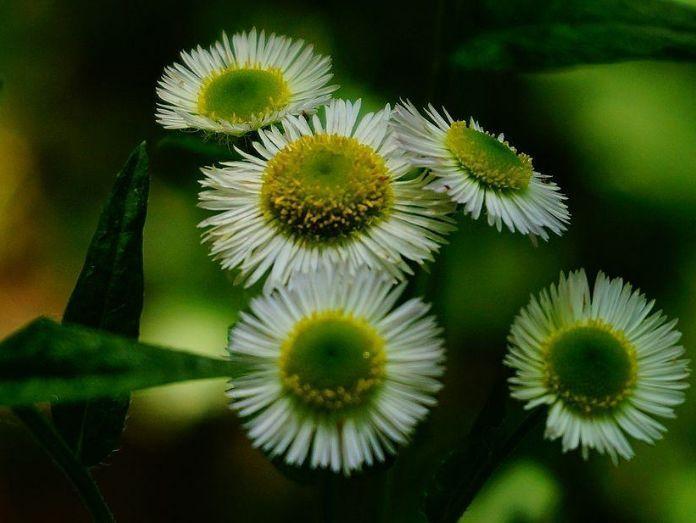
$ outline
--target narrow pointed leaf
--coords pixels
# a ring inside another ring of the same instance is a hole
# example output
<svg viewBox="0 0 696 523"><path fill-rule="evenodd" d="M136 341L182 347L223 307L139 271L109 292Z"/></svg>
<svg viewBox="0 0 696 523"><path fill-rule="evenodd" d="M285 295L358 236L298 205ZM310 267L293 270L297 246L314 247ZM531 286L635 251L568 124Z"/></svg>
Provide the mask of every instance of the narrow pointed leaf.
<svg viewBox="0 0 696 523"><path fill-rule="evenodd" d="M39 318L0 343L0 405L25 405L49 401L56 404L122 395L131 391L181 381L211 378L232 377L244 371L242 364L223 359L216 359L142 343L106 332L72 324L59 324L47 318Z"/></svg>
<svg viewBox="0 0 696 523"><path fill-rule="evenodd" d="M631 60L677 60L692 61L696 59L696 8L663 0L493 0L481 1L476 12L469 15L477 25L462 33L469 35L454 54L454 63L465 69L503 71L530 71L585 64L608 63Z"/></svg>
<svg viewBox="0 0 696 523"><path fill-rule="evenodd" d="M134 150L117 178L89 247L83 267L64 314L63 321L97 328L137 339L143 302L143 265L142 250L143 230L146 214L149 183L148 160L144 142ZM54 423L63 437L85 465L92 466L102 461L117 447L124 427L130 400L128 395L73 404L53 405L52 410Z"/></svg>

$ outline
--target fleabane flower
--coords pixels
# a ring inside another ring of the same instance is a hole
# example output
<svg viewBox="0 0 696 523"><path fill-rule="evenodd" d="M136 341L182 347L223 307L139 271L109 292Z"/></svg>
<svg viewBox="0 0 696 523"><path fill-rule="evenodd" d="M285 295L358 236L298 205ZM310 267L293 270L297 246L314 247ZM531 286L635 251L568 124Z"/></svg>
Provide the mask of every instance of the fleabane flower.
<svg viewBox="0 0 696 523"><path fill-rule="evenodd" d="M327 85L332 77L330 58L315 54L312 47L299 40L295 41L284 36L267 35L254 29L248 33L244 32L233 35L230 41L224 32L222 39L206 50L200 46L188 52L181 52L182 62L167 66L156 90L160 100L156 115L157 122L169 129L192 129L239 136L278 121L287 114L296 114L313 110L330 99L331 94L338 86Z"/></svg>
<svg viewBox="0 0 696 523"><path fill-rule="evenodd" d="M212 243L212 253L226 269L239 268L241 277L250 286L268 272L266 291L285 283L293 272L308 272L333 263L344 263L350 273L362 265L388 273L396 280L413 271L405 260L421 264L432 259L432 254L444 240L443 236L453 228L449 214L454 206L445 196L422 189L430 182L427 176L406 176L410 166L395 142L389 126L390 107L359 117L360 104L335 99L325 109L325 122L315 115L309 120L304 116L290 116L282 121L283 131L274 127L259 131L260 142L254 144L256 155L237 150L244 160L224 163L219 167L204 168L202 186L209 188L200 194L201 207L219 212L200 224L209 228L204 238Z"/></svg>
<svg viewBox="0 0 696 523"><path fill-rule="evenodd" d="M560 276L560 282L533 298L514 321L509 338L510 347L504 362L517 372L510 380L513 397L526 402L528 410L544 403L549 406L545 436L550 439L561 438L564 451L581 447L584 458L590 449L609 454L615 463L618 456L629 459L634 455L626 435L650 443L660 438L665 429L654 417L674 417L673 407L683 402L689 372L687 360L680 359L685 350L678 344L681 334L675 329L676 321L668 321L661 312L653 312L654 302L648 302L643 295L619 278L611 279L599 272L592 293L583 270Z"/></svg>
<svg viewBox="0 0 696 523"><path fill-rule="evenodd" d="M251 313L243 313L230 334L229 350L232 359L247 369L241 376L232 380L229 393L233 408L243 417L251 441L273 458L281 457L287 464L329 469L347 474L383 460L407 442L416 425L436 402L434 395L442 387L438 379L443 372L444 349L435 320L427 314L429 307L416 297L394 307L406 284L394 287L382 274L364 268L353 277L339 269L323 269L314 273L295 275L287 286L251 301Z"/></svg>
<svg viewBox="0 0 696 523"><path fill-rule="evenodd" d="M561 236L569 220L569 214L559 187L546 176L534 170L531 157L518 151L504 139L502 134L496 136L485 131L473 119L468 122L453 119L444 108L442 115L431 105L422 113L408 100L395 108L393 121L398 140L416 166L428 169L437 177L427 188L447 193L455 202L462 205L465 213L477 220L485 208L488 223L501 231L503 224L512 232L537 236L548 241L550 231Z"/></svg>

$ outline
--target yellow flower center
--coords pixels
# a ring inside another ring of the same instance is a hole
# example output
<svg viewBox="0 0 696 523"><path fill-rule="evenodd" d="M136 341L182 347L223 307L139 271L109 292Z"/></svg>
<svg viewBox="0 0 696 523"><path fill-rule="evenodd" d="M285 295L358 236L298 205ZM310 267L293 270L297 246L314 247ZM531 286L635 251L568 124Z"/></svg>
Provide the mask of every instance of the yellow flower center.
<svg viewBox="0 0 696 523"><path fill-rule="evenodd" d="M610 325L600 320L591 320L561 330L545 343L546 365L546 385L552 390L571 408L583 414L588 415L609 411L626 399L635 386L637 375L637 360L635 348L631 345L622 332L616 330Z"/></svg>
<svg viewBox="0 0 696 523"><path fill-rule="evenodd" d="M533 175L533 171L531 158L524 154L518 154L514 148L492 136L467 126L466 122L458 121L452 124L445 136L445 145L466 171L482 183L493 188L505 190L521 190L527 187Z"/></svg>
<svg viewBox="0 0 696 523"><path fill-rule="evenodd" d="M261 196L265 213L268 219L275 221L285 233L309 242L322 243L344 239L356 232L363 230L385 217L392 203L391 179L384 159L372 148L351 137L328 134L318 134L299 138L288 145L269 161L264 174Z"/></svg>
<svg viewBox="0 0 696 523"><path fill-rule="evenodd" d="M230 68L216 72L204 81L198 96L198 112L215 120L224 120L234 123L245 123L251 120L274 112L284 107L289 102L291 94L288 86L280 69L274 68L263 69L252 66L238 68Z"/></svg>
<svg viewBox="0 0 696 523"><path fill-rule="evenodd" d="M297 323L282 347L279 364L282 383L291 394L309 407L326 411L338 411L365 403L384 379L386 358L383 338L366 320L348 315L340 311L324 311L304 318Z"/></svg>

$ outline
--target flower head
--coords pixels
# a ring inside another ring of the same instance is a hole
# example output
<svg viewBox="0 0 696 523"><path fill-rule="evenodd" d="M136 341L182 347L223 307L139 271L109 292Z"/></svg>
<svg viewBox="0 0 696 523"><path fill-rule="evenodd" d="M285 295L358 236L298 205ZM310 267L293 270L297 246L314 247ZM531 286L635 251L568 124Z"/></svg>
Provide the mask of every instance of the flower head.
<svg viewBox="0 0 696 523"><path fill-rule="evenodd" d="M485 207L489 225L495 225L499 232L504 224L511 231L538 236L547 240L551 231L559 235L564 231L569 220L569 213L557 185L533 169L532 160L528 155L520 153L501 136L486 133L475 121L455 121L444 108L444 117L430 104L423 115L410 101L394 108L394 125L398 139L404 149L408 152L414 165L430 169L437 178L427 187L446 193L456 202L463 205L464 212L477 220Z"/></svg>
<svg viewBox="0 0 696 523"><path fill-rule="evenodd" d="M314 54L313 49L300 40L294 41L284 36L267 35L254 29L248 33L239 33L232 36L231 43L224 32L221 40L206 50L199 46L193 50L181 53L182 62L167 67L156 91L162 101L158 104L157 121L167 129L192 129L236 135L241 135L278 121L285 115L311 111L328 100L337 86L327 85L332 76L330 58Z"/></svg>
<svg viewBox="0 0 696 523"><path fill-rule="evenodd" d="M207 190L201 193L201 207L220 212L201 224L209 227L205 237L212 242L212 253L222 261L223 268L238 268L249 286L268 272L267 289L284 284L293 272L307 272L336 262L345 263L349 272L362 265L389 273L396 280L413 271L405 260L423 264L444 241L443 236L453 228L449 215L453 207L446 197L423 189L430 181L425 176L407 177L408 163L397 147L389 128L390 108L358 118L360 104L335 99L325 109L325 124L316 115L310 120L302 116L290 116L283 120L283 131L274 128L259 131L260 142L254 144L257 156L241 152L243 160L203 169Z"/></svg>
<svg viewBox="0 0 696 523"><path fill-rule="evenodd" d="M546 436L550 439L562 438L564 452L581 446L584 457L592 449L609 454L615 462L618 455L628 460L634 455L626 435L652 443L667 429L652 417L674 417L673 407L683 402L688 371L687 360L680 359L685 350L678 344L681 334L675 329L676 321L668 321L661 312L652 312L654 304L620 278L610 279L599 272L592 293L583 270L561 277L560 282L532 299L516 319L511 329L509 351L504 363L517 371L511 380L512 396L527 402L526 409L547 403L550 407L546 423Z"/></svg>
<svg viewBox="0 0 696 523"><path fill-rule="evenodd" d="M250 369L242 376L234 379L229 393L233 406L245 419L250 439L273 457L281 456L290 465L308 464L313 468L329 468L346 474L385 459L386 455L395 453L398 445L405 444L415 426L436 402L433 396L442 387L437 379L443 372L444 351L435 320L426 314L429 307L419 299L413 299L393 308L405 285L394 287L380 274L363 268L354 277L337 268L321 270L310 275L296 274L288 286L251 301L251 314L243 313L240 322L231 330L229 350L233 359Z"/></svg>

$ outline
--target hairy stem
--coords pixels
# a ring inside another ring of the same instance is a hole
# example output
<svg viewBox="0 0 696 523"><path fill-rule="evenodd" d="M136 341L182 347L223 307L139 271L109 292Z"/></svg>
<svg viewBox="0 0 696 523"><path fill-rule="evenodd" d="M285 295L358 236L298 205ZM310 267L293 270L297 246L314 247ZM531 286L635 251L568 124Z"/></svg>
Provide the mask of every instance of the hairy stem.
<svg viewBox="0 0 696 523"><path fill-rule="evenodd" d="M326 523L336 523L337 519L337 489L338 483L337 479L329 475L321 482L321 490L323 513L323 521Z"/></svg>
<svg viewBox="0 0 696 523"><path fill-rule="evenodd" d="M492 452L487 457L484 462L476 472L468 487L462 491L462 495L459 500L459 507L461 507L461 511L460 515L464 513L483 487L492 474L510 454L516 447L519 443L531 430L537 426L543 417L544 413L543 409L536 409L531 412L519 423L508 437Z"/></svg>
<svg viewBox="0 0 696 523"><path fill-rule="evenodd" d="M445 19L447 8L447 0L437 0L434 18L433 36L431 40L433 48L430 79L428 89L428 96L431 102L437 97L442 94L442 82L445 75L444 69L446 60L444 56L445 50Z"/></svg>
<svg viewBox="0 0 696 523"><path fill-rule="evenodd" d="M12 409L15 414L27 427L31 434L69 479L80 496L85 506L90 512L95 522L100 523L115 522L114 518L95 482L88 471L81 463L46 417L35 406L23 406Z"/></svg>
<svg viewBox="0 0 696 523"><path fill-rule="evenodd" d="M523 411L518 403L509 398L505 372L501 374L486 402L477 417L469 433L462 441L459 447L445 458L434 476L426 495L425 508L429 521L441 523L454 523L458 521L496 469L510 454L521 440L543 420L546 409L538 408L531 412Z"/></svg>

